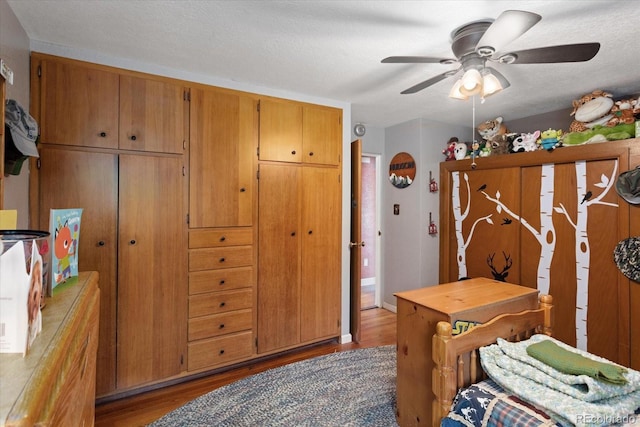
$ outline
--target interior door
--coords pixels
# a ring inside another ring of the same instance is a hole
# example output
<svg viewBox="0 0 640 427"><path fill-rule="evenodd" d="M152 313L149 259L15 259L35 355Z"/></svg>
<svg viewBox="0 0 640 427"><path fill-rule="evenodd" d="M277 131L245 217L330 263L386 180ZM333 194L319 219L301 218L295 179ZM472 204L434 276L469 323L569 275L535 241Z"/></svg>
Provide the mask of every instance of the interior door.
<svg viewBox="0 0 640 427"><path fill-rule="evenodd" d="M362 143L359 138L351 143L351 231L350 254L350 271L351 315L350 332L354 341L360 342L361 320L361 260L362 252L361 247L365 244L361 240L361 167Z"/></svg>

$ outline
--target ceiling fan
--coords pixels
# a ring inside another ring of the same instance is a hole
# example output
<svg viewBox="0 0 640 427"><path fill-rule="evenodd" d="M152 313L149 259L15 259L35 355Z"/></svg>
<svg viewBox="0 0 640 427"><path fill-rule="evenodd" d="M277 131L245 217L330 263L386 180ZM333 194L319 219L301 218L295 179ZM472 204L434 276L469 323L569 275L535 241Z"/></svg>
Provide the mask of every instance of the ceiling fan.
<svg viewBox="0 0 640 427"><path fill-rule="evenodd" d="M383 59L381 63L438 63L446 65L458 63L460 67L455 70L450 70L423 81L401 92L403 94L415 93L456 74L463 70L464 74L455 84L450 94L451 97L463 99L476 94L481 94L483 98L509 86L508 80L499 72L486 64L492 62L504 64L531 64L581 62L591 60L600 49L600 43L587 43L559 45L509 52L503 50L507 45L521 36L541 20L541 16L531 12L516 10L508 10L501 13L496 20L487 19L470 22L452 31L451 35L454 58L442 58L418 56L393 56Z"/></svg>

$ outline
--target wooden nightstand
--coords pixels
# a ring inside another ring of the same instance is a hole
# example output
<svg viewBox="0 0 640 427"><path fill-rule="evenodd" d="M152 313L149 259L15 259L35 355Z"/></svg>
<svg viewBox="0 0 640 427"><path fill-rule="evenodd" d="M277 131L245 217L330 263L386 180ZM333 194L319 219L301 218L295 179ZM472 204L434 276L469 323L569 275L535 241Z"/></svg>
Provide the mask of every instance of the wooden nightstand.
<svg viewBox="0 0 640 427"><path fill-rule="evenodd" d="M431 381L433 362L431 349L433 336L437 322L446 320L454 325L457 320L462 333L466 327L474 322L482 323L502 313L516 313L524 310L537 308L538 300L538 291L532 288L506 283L484 278L477 278L468 280L433 286L410 291L396 293L397 301L397 419L400 426L430 426L432 422L432 402L434 397Z"/></svg>

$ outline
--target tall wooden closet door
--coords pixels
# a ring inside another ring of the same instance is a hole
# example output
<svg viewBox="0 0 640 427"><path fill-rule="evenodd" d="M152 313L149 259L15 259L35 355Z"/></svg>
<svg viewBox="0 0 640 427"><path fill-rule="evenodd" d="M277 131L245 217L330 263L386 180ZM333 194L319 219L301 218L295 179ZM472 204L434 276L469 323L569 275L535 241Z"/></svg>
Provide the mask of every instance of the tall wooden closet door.
<svg viewBox="0 0 640 427"><path fill-rule="evenodd" d="M620 298L626 298L620 291L619 275L613 259L613 250L618 242L628 233L628 220L625 221L625 211L618 206L617 193L613 187L619 168L617 159L574 162L523 168L523 191L535 196L523 199L523 212L534 229L539 230L541 219L547 218L542 237L523 231L522 240L522 254L532 260L522 272L523 281L536 283L541 293L550 293L554 299L554 336L567 343L614 361L625 362L619 357L628 351L610 343L618 341L615 333L629 333L621 326L619 315ZM549 212L548 219L542 212Z"/></svg>
<svg viewBox="0 0 640 427"><path fill-rule="evenodd" d="M79 271L99 271L100 303L100 312L96 394L100 395L115 390L116 311L117 202L117 156L112 154L52 148L44 144L39 147L40 157L39 184L39 228L48 231L50 209L69 208L83 208L79 249Z"/></svg>
<svg viewBox="0 0 640 427"><path fill-rule="evenodd" d="M519 271L521 263L519 256L519 224L522 219L520 215L520 183L519 168L505 168L468 171L455 171L451 173L451 182L446 188L451 194L444 197L449 206L444 206L452 232L442 236L445 241L450 262L445 271L440 272L441 282L451 282L466 277L474 278L482 277L526 285L526 283L519 283Z"/></svg>
<svg viewBox="0 0 640 427"><path fill-rule="evenodd" d="M301 342L318 338L338 335L340 329L341 295L341 194L340 171L336 168L304 167L302 171L302 188L301 269Z"/></svg>
<svg viewBox="0 0 640 427"><path fill-rule="evenodd" d="M258 328L258 353L290 346L300 342L300 232L299 202L300 198L300 167L286 165L262 164L260 168L259 190L258 285Z"/></svg>
<svg viewBox="0 0 640 427"><path fill-rule="evenodd" d="M117 386L121 389L172 376L179 373L187 367L183 363L186 359L187 278L186 271L186 229L183 193L184 183L182 157L120 155L120 173L118 283Z"/></svg>

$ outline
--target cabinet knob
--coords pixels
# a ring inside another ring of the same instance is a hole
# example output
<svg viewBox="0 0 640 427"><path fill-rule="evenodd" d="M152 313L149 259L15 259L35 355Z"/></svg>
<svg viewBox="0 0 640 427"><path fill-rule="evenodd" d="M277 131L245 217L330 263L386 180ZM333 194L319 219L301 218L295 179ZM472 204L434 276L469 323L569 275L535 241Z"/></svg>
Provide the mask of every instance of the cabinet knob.
<svg viewBox="0 0 640 427"><path fill-rule="evenodd" d="M219 306L222 307L226 306L226 303L225 302L221 302Z"/></svg>
<svg viewBox="0 0 640 427"><path fill-rule="evenodd" d="M133 141L134 141L138 138L134 135L133 135L129 138Z"/></svg>
<svg viewBox="0 0 640 427"><path fill-rule="evenodd" d="M309 156L313 156L314 154L314 152L310 152L309 155Z"/></svg>
<svg viewBox="0 0 640 427"><path fill-rule="evenodd" d="M105 132L100 132L99 136L102 137L106 137L107 135L107 133Z"/></svg>
<svg viewBox="0 0 640 427"><path fill-rule="evenodd" d="M223 257L219 259L219 262L223 263L224 261L225 263L225 258Z"/></svg>
<svg viewBox="0 0 640 427"><path fill-rule="evenodd" d="M219 351L219 355L222 355L226 352L224 351L226 350L222 349L220 350Z"/></svg>
<svg viewBox="0 0 640 427"><path fill-rule="evenodd" d="M105 246L106 242L102 240L98 242L98 246Z"/></svg>
<svg viewBox="0 0 640 427"><path fill-rule="evenodd" d="M222 329L226 326L224 324L220 324L219 327L219 329Z"/></svg>
<svg viewBox="0 0 640 427"><path fill-rule="evenodd" d="M295 236L297 234L295 232L291 232L291 236Z"/></svg>
<svg viewBox="0 0 640 427"><path fill-rule="evenodd" d="M136 244L136 240L134 239L133 239L129 241L130 245L134 245Z"/></svg>
<svg viewBox="0 0 640 427"><path fill-rule="evenodd" d="M311 230L309 230L308 233L310 235L314 232Z"/></svg>
<svg viewBox="0 0 640 427"><path fill-rule="evenodd" d="M246 190L243 186L241 189L240 187L240 192L245 192Z"/></svg>
<svg viewBox="0 0 640 427"><path fill-rule="evenodd" d="M221 236L220 238L220 242L224 242L226 239L226 237L225 236Z"/></svg>
<svg viewBox="0 0 640 427"><path fill-rule="evenodd" d="M294 151L293 149L291 152L292 155L295 155L296 153L295 149Z"/></svg>
<svg viewBox="0 0 640 427"><path fill-rule="evenodd" d="M219 285L224 285L225 284L225 280L220 280Z"/></svg>

